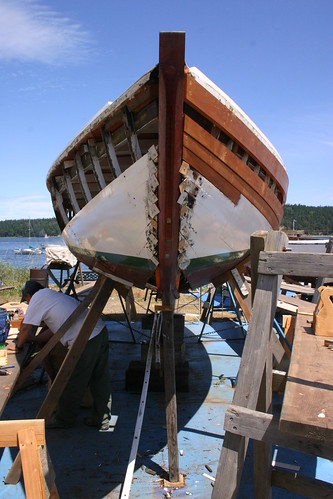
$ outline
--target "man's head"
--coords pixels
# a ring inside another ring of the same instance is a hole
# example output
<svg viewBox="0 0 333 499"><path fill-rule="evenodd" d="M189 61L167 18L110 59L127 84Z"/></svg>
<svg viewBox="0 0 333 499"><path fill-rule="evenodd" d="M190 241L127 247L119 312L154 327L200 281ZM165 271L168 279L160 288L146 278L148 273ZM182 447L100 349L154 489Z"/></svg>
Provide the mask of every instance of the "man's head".
<svg viewBox="0 0 333 499"><path fill-rule="evenodd" d="M26 298L31 298L35 293L41 289L43 289L43 286L37 281L31 280L29 280L23 285L22 290L21 302L25 301L28 299Z"/></svg>

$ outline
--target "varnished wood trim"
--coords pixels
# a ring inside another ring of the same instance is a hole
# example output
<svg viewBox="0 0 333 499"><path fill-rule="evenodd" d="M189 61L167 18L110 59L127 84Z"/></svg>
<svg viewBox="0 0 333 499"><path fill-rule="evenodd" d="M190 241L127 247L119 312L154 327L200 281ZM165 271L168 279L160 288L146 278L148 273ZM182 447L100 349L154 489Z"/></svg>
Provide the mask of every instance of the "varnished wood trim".
<svg viewBox="0 0 333 499"><path fill-rule="evenodd" d="M193 167L197 172L205 177L209 181L221 192L231 200L235 206L238 202L240 197L240 191L232 185L229 181L222 177L221 178L221 174L214 169L210 168L202 159L194 154L191 149L184 146L183 149L183 159Z"/></svg>
<svg viewBox="0 0 333 499"><path fill-rule="evenodd" d="M241 160L235 155L223 144L212 136L189 117L185 116L184 125L185 137L188 135L206 150L202 153L206 157L208 152L212 154L221 164L226 166L229 170L224 170L222 166L221 172L226 171L227 179L233 185L251 201L250 195L252 191L256 192L263 200L274 212L279 222L281 221L283 214L282 207L280 202L266 183ZM184 138L184 144L189 142ZM249 194L245 193L248 189ZM243 190L246 186L246 191ZM199 157L201 155L196 153Z"/></svg>
<svg viewBox="0 0 333 499"><path fill-rule="evenodd" d="M286 172L278 160L266 146L261 141L232 111L226 107L196 81L190 74L185 74L185 101L233 139L261 165L270 175L280 187L283 192L283 201L285 201L288 184L288 177Z"/></svg>
<svg viewBox="0 0 333 499"><path fill-rule="evenodd" d="M282 215L281 213L277 214L260 194L250 187L243 179L230 169L227 165L208 153L201 145L193 141L189 136L184 135L184 158L189 164L209 181L213 183L221 192L224 192L224 182L228 182L235 190L241 193L258 209L269 222L273 229L277 228ZM282 212L282 208L279 209Z"/></svg>

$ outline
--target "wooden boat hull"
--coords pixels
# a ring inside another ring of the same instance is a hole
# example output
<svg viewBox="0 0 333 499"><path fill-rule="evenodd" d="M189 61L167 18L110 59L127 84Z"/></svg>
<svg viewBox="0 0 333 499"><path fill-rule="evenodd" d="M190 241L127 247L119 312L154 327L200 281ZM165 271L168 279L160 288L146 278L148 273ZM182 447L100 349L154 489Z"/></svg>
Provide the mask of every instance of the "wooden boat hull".
<svg viewBox="0 0 333 499"><path fill-rule="evenodd" d="M146 74L115 102L106 106L77 136L59 157L48 173L47 184L51 193L54 209L66 243L75 256L92 268L102 271L123 282L143 287L148 283L159 285L171 269L175 272L176 287L180 291L223 279L223 274L245 259L249 254L250 235L257 230L278 229L282 217L288 182L288 178L281 159L268 140L237 105L197 69L184 66L184 70L176 79L174 106L178 111L175 139L163 142L174 120L168 123L168 106L173 97L167 94L170 63L160 56L160 65ZM168 160L168 148L175 146L175 151Z"/></svg>

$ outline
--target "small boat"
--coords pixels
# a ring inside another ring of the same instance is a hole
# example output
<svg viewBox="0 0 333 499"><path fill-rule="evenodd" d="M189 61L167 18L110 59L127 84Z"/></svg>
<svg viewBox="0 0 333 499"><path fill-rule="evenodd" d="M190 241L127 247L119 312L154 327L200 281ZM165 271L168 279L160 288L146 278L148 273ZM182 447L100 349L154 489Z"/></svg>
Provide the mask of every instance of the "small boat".
<svg viewBox="0 0 333 499"><path fill-rule="evenodd" d="M42 254L42 250L40 248L28 247L29 248L18 249L14 249L14 253L18 255L38 255Z"/></svg>
<svg viewBox="0 0 333 499"><path fill-rule="evenodd" d="M145 74L114 102L109 102L77 135L56 160L48 172L47 181L56 217L66 243L73 254L86 265L126 284L144 288L147 283L156 285L161 295L169 296L164 302L172 301L177 293L209 283L225 282L225 273L245 260L249 256L250 236L254 231L278 229L282 218L288 183L287 172L277 151L253 122L229 97L200 71L185 64L185 33L164 32L160 34L159 64Z"/></svg>
<svg viewBox="0 0 333 499"><path fill-rule="evenodd" d="M28 244L30 245L26 248L14 249L14 253L17 255L38 255L42 254L42 249L34 247L30 244ZM30 243L31 237L31 222L29 218L29 224L28 228L29 234L29 243Z"/></svg>

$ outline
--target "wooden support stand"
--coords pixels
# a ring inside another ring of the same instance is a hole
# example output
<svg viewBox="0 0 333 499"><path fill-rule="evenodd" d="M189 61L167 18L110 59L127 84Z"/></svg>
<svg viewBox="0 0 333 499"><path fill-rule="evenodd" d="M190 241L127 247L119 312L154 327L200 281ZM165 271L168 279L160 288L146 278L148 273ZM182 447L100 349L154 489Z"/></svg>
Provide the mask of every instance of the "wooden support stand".
<svg viewBox="0 0 333 499"><path fill-rule="evenodd" d="M54 480L55 476L52 468L50 470L50 459L46 460L43 457L46 449L45 436L45 423L43 419L35 420L0 421L0 447L14 447L18 446L20 450L26 498L31 499L59 498Z"/></svg>
<svg viewBox="0 0 333 499"><path fill-rule="evenodd" d="M333 255L325 254L288 253L280 251L286 242L284 233L272 232L267 234L259 233L252 238L252 285L256 286L248 332L243 351L233 402L227 412L225 419L225 435L212 496L215 499L237 497L249 438L254 439L254 483L255 497L271 498L271 486L275 485L309 497L331 497L333 493L333 485L299 476L295 480L287 473L274 470L272 474L272 443L331 459L333 455L333 419L325 414L321 421L311 401L316 400L316 406L332 408L332 383L330 379L322 378L327 367L325 362L319 377L326 380L324 384L315 382L315 370L311 372L311 358L303 370L302 357L303 348L297 348L297 341L304 345L304 341L317 342L324 339L315 336L304 329L308 329L307 316L301 316L303 321L298 318L289 374L287 379L283 405L280 418L274 418L271 413L272 361L272 328L277 302L278 292L282 275L302 275L307 274L311 277L326 276L333 277ZM299 392L301 380L305 380L302 389L301 405L295 409L297 398L293 389ZM308 350L310 357L314 351L323 358L323 353L314 344ZM317 377L321 362L316 362Z"/></svg>

